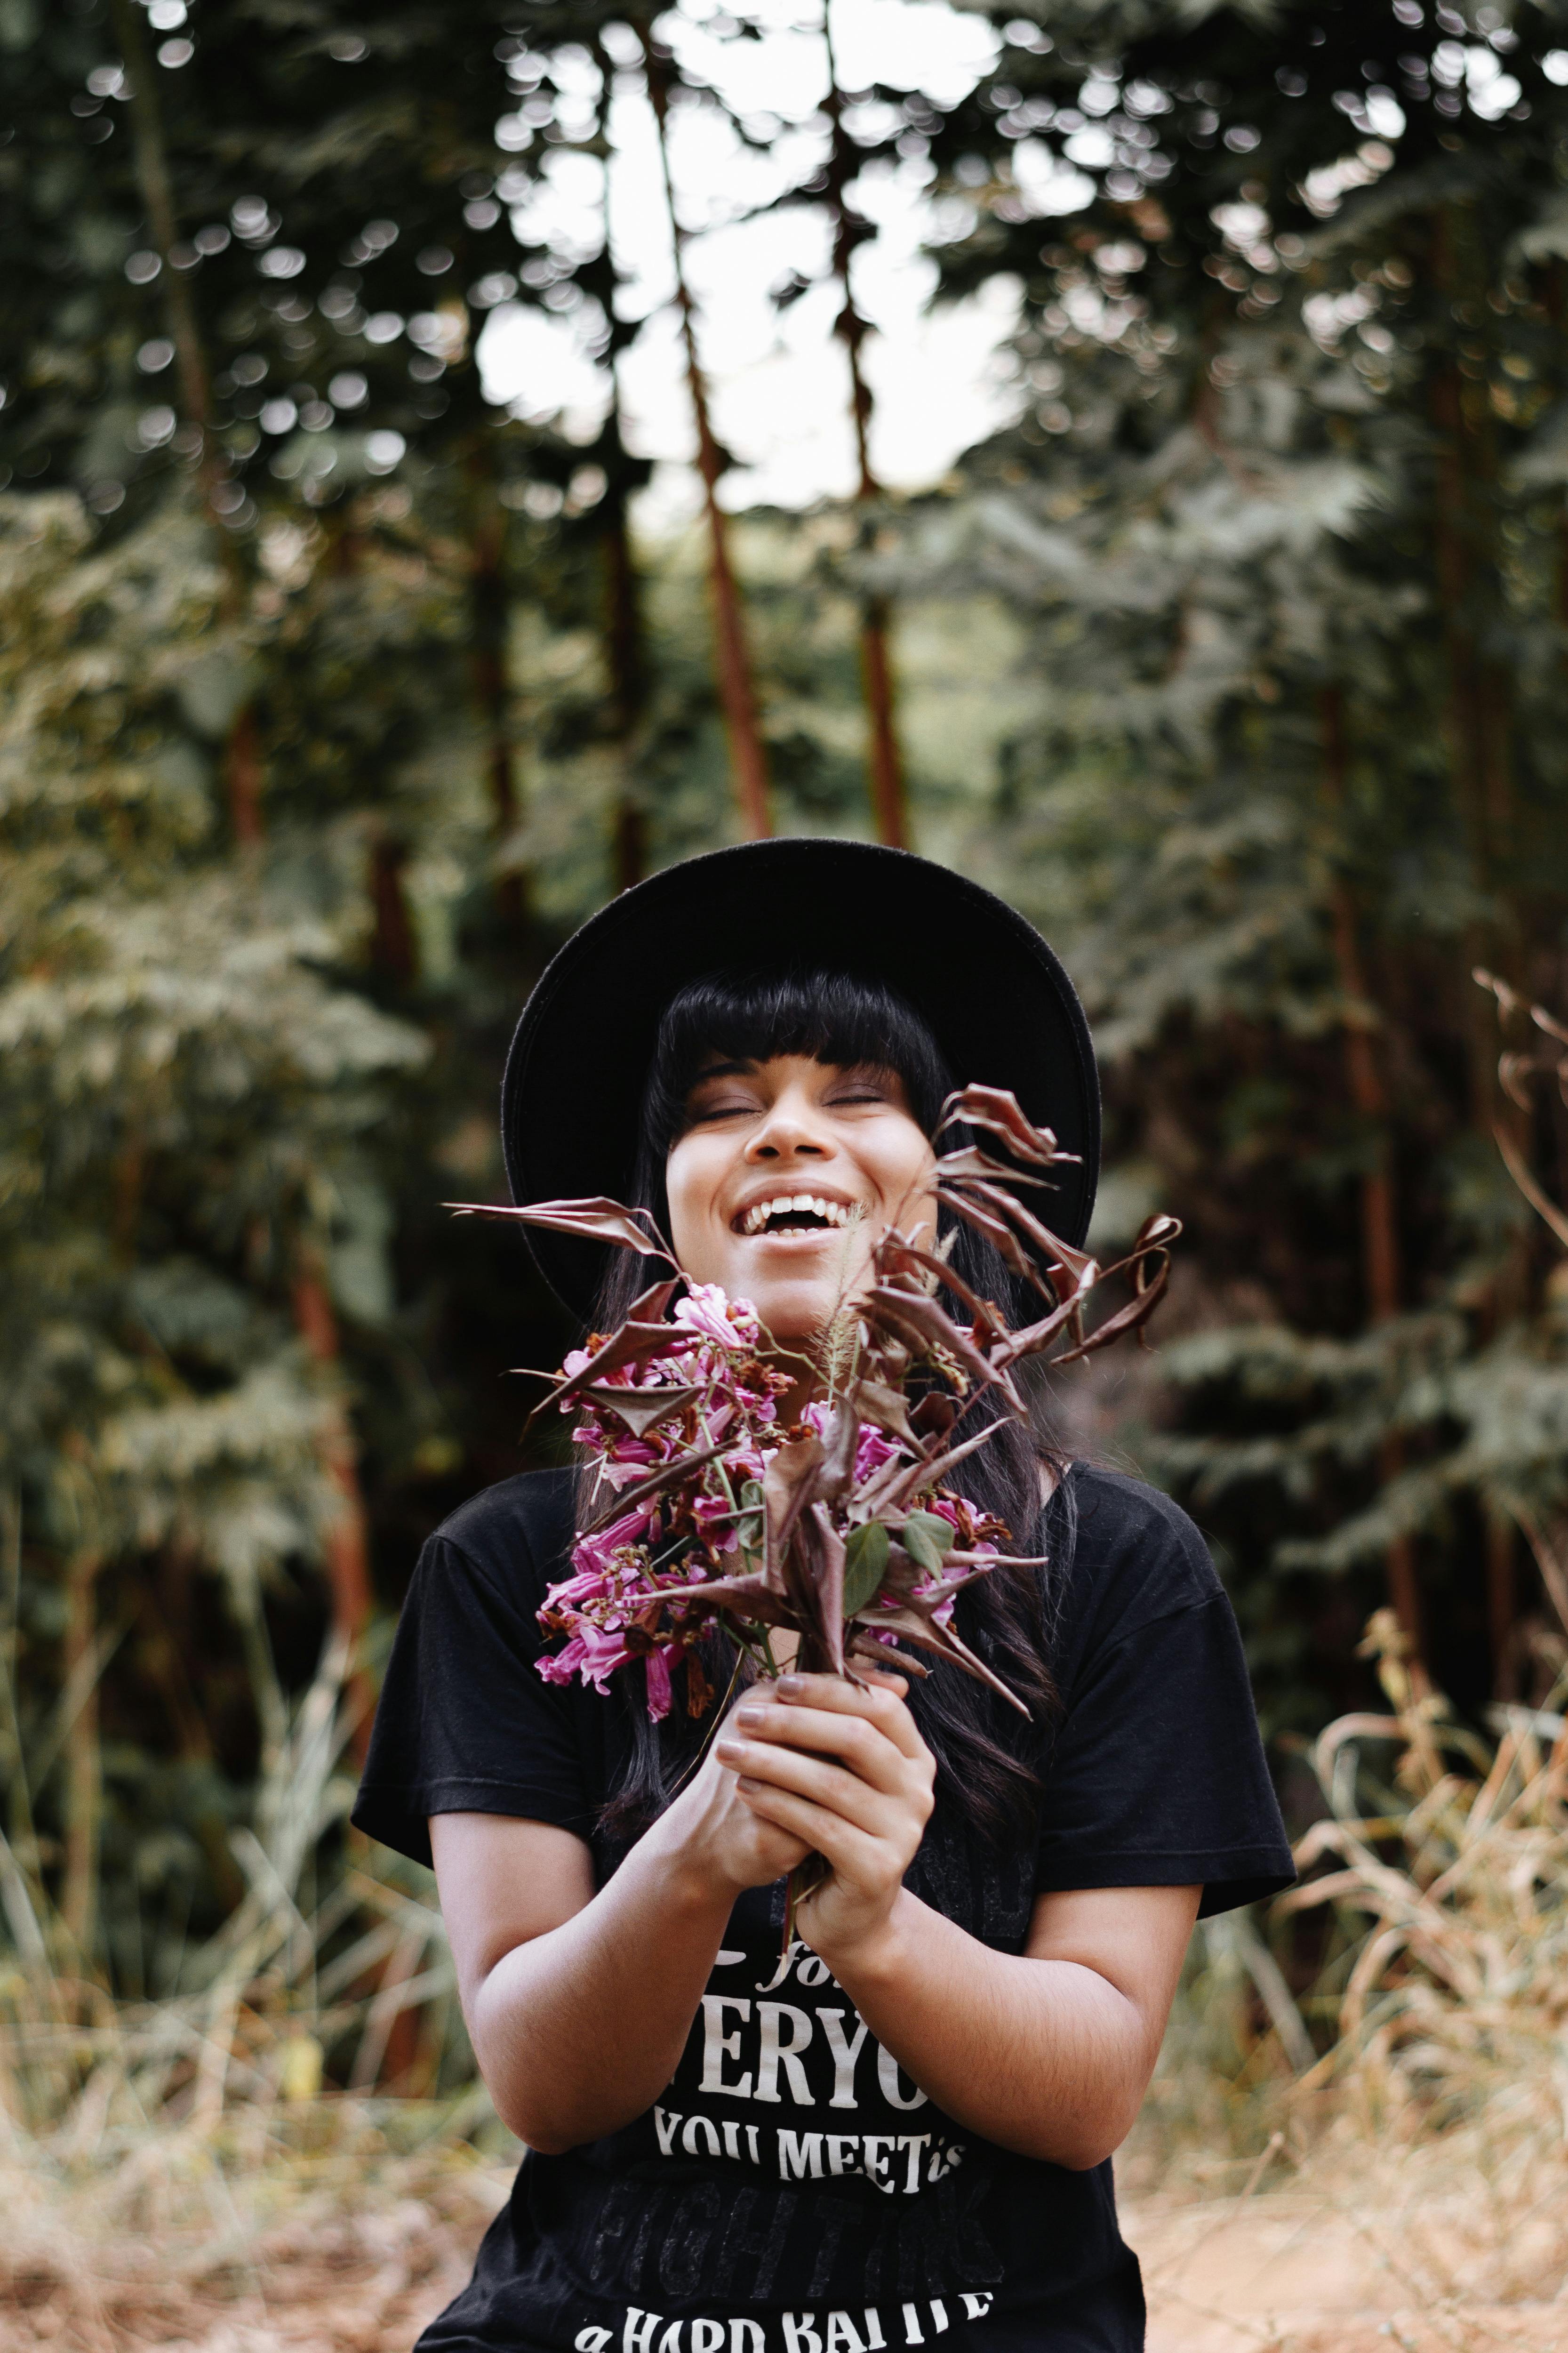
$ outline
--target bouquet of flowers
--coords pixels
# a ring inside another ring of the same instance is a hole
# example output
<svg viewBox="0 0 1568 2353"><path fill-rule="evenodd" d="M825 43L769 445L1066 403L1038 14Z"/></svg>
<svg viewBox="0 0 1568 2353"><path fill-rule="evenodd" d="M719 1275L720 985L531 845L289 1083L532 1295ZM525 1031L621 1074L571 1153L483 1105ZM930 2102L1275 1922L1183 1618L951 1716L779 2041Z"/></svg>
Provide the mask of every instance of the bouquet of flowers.
<svg viewBox="0 0 1568 2353"><path fill-rule="evenodd" d="M1177 1221L1163 1215L1146 1220L1130 1253L1107 1268L1051 1233L1023 1197L1067 1158L1050 1130L1031 1124L1010 1092L972 1085L948 1098L938 1137L958 1124L1004 1145L1007 1159L969 1139L936 1161L934 1199L986 1239L1041 1302L1041 1316L1016 1330L948 1263L944 1250L890 1229L871 1249L868 1277L844 1297L813 1366L824 1394L784 1428L777 1401L796 1386L747 1303L677 1276L644 1290L618 1327L570 1355L540 1407L576 1416L574 1439L596 1465L593 1508L575 1535L569 1576L548 1591L540 1620L564 1644L538 1662L547 1681L581 1677L602 1691L617 1667L643 1659L649 1715L659 1720L672 1706L672 1669L684 1658L686 1707L700 1716L713 1700L696 1647L706 1628L720 1622L758 1673L774 1675L773 1630L794 1630L800 1669L858 1677L863 1664L929 1672L916 1651L943 1658L1021 1704L964 1642L953 1623L957 1594L995 1567L1012 1534L964 1496L954 1474L1002 1426L998 1412L965 1430L983 1398L1008 1415L1027 1418L1014 1369L1030 1357L1065 1366L1142 1326L1164 1291ZM453 1203L458 1212L511 1219L676 1262L648 1212L597 1198L509 1208ZM1089 1295L1112 1275L1127 1282L1131 1297L1089 1329Z"/></svg>

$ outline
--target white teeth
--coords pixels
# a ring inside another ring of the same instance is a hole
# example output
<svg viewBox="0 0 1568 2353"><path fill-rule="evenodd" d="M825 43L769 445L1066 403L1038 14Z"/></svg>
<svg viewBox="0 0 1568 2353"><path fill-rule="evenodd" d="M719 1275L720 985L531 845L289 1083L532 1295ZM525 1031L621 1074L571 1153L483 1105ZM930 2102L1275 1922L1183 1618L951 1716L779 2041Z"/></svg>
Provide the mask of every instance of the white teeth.
<svg viewBox="0 0 1568 2353"><path fill-rule="evenodd" d="M840 1229L848 1223L848 1211L842 1203L803 1193L792 1196L780 1196L752 1205L742 1220L741 1231L749 1236L761 1231L771 1217L806 1214L814 1215L830 1226Z"/></svg>

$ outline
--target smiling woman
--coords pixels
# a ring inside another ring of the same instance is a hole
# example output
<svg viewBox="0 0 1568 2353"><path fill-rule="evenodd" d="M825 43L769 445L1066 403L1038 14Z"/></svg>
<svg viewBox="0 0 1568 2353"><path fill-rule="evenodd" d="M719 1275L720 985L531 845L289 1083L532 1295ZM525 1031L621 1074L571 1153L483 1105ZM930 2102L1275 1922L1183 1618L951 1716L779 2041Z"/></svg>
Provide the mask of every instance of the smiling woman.
<svg viewBox="0 0 1568 2353"><path fill-rule="evenodd" d="M497 2107L531 2150L466 2290L421 2342L466 2353L881 2353L944 2337L978 2353L1134 2353L1143 2336L1138 2265L1117 2232L1110 2164L1152 2073L1193 1918L1287 1884L1292 1867L1259 1747L1236 1627L1201 1539L1179 1511L1133 1481L1069 1461L982 1389L963 1404L986 1441L964 1460L965 1491L1005 1556L956 1593L954 1628L1026 1707L938 1660L920 1683L869 1669L754 1680L720 1627L675 1708L626 1632L607 1698L563 1673L543 1633L580 1527L598 1525L566 1472L525 1475L477 1496L429 1540L398 1631L354 1820L435 1869L474 2048ZM667 1229L680 1277L640 1293L639 1313L745 1339L744 1398L764 1461L814 1448L833 1345L889 1230L931 1239L931 1281L978 1317L1016 1282L990 1240L934 1203L932 1143L952 1079L1006 1088L1078 1157L1051 1154L1051 1226L1074 1252L1091 1208L1099 1115L1087 1025L1060 965L1021 918L968 881L903 854L840 842L757 843L671 870L612 902L560 953L522 1015L502 1089L509 1176L519 1202L615 1195ZM620 1333L652 1244L640 1240L616 1265L548 1220L526 1228L541 1269L598 1332ZM813 1852L824 1860L784 1935L786 1877ZM612 1518L645 1474L626 1446ZM721 1724L708 1694L740 1686ZM660 1319L635 1345L665 1345Z"/></svg>

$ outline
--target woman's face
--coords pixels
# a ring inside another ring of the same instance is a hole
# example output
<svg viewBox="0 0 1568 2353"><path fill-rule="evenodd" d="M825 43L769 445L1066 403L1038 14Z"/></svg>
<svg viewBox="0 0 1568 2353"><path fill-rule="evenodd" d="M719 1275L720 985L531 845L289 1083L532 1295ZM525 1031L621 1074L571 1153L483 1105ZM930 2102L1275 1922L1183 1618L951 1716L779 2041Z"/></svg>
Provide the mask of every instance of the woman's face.
<svg viewBox="0 0 1568 2353"><path fill-rule="evenodd" d="M749 1300L777 1342L797 1345L823 1329L845 1294L864 1282L870 1249L890 1225L928 1240L934 1227L932 1147L910 1111L902 1081L885 1070L843 1068L793 1054L761 1061L715 1062L699 1078L687 1101L688 1127L669 1151L666 1167L671 1240L682 1271L695 1282L719 1283L730 1296Z"/></svg>

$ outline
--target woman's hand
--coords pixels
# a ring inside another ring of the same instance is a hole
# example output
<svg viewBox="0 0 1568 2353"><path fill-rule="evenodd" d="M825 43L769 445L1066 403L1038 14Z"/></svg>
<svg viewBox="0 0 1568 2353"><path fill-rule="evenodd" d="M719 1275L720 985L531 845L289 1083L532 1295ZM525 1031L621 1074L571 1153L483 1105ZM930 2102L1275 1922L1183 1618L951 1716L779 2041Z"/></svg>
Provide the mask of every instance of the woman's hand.
<svg viewBox="0 0 1568 2353"><path fill-rule="evenodd" d="M756 1822L788 1839L798 1853L816 1849L831 1866L830 1874L796 1909L797 1932L833 1967L871 1948L884 1931L932 1810L935 1765L903 1699L903 1678L872 1672L863 1688L833 1675L785 1675L769 1691L754 1686L727 1723L712 1754Z"/></svg>
<svg viewBox="0 0 1568 2353"><path fill-rule="evenodd" d="M710 1746L700 1766L664 1813L645 1835L644 1844L660 1851L678 1869L733 1897L748 1887L770 1885L796 1867L809 1851L809 1843L759 1814L739 1790L735 1773L721 1759L724 1744L739 1714L747 1706L749 1694Z"/></svg>

